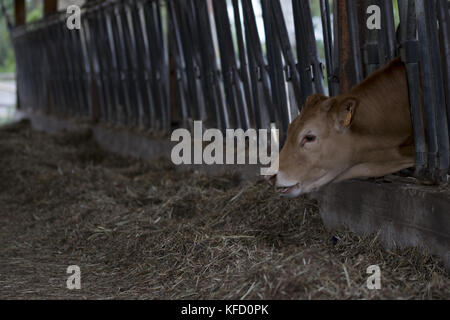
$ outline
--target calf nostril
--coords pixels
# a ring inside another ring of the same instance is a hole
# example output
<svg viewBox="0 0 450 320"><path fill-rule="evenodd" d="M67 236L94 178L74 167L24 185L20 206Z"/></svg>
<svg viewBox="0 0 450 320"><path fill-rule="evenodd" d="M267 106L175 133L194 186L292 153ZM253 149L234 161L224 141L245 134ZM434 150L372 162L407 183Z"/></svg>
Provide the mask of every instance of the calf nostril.
<svg viewBox="0 0 450 320"><path fill-rule="evenodd" d="M271 175L273 176L266 176L266 180L267 180L269 184L273 186L275 183L276 179L276 175Z"/></svg>

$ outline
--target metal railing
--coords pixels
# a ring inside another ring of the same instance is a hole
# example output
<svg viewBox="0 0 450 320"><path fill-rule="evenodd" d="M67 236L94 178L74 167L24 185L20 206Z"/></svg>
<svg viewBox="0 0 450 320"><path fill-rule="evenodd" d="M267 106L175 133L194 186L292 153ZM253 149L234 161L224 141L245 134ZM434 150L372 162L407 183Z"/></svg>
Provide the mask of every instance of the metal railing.
<svg viewBox="0 0 450 320"><path fill-rule="evenodd" d="M447 0L398 0L400 27L396 29L393 2L381 0L315 0L320 6L325 61L319 58L309 0L147 0L109 1L89 1L82 9L82 29L70 31L65 25L66 13L60 13L33 24L17 27L12 31L17 63L17 75L21 106L67 116L81 116L104 122L168 131L174 126L191 127L193 120L204 120L205 126L220 128L268 128L273 122L285 136L289 124L300 110L307 96L313 93L326 93L334 95L344 92L395 57L401 55L406 65L415 139L417 174L437 180L446 175L449 169L450 81L449 5ZM366 26L367 8L375 4L381 9L382 29L369 30ZM291 8L293 26L286 24L286 7ZM256 15L255 4L262 13L263 31L258 25L261 20ZM296 32L292 42L289 30Z"/></svg>

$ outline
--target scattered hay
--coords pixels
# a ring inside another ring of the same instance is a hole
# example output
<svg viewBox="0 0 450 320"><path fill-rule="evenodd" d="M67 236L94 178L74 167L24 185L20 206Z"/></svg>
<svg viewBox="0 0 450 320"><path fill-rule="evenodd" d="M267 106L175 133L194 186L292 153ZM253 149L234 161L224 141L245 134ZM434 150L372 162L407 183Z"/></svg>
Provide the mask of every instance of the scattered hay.
<svg viewBox="0 0 450 320"><path fill-rule="evenodd" d="M235 172L212 178L197 172L178 171L166 160L162 159L151 163L117 156L100 150L92 140L89 132L71 132L49 135L32 131L26 122L0 130L0 223L0 298L26 298L207 299L398 299L450 299L450 280L440 264L431 256L421 254L414 249L383 250L376 236L362 238L347 231L331 233L324 229L315 202L306 198L291 200L279 199L264 181L249 184L243 183ZM66 290L66 267L73 264L80 265L82 274L82 291ZM382 272L382 290L367 290L367 266L378 263Z"/></svg>

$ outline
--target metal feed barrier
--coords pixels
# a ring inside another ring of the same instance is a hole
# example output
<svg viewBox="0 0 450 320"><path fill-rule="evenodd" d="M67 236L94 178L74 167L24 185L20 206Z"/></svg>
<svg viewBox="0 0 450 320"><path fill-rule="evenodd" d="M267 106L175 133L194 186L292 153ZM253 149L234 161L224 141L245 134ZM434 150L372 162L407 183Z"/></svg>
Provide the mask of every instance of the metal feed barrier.
<svg viewBox="0 0 450 320"><path fill-rule="evenodd" d="M449 170L450 84L450 31L449 2L445 0L398 0L400 26L396 28L393 1L375 0L312 0L320 3L325 63L319 57L309 0L150 0L108 1L89 1L82 9L82 29L68 30L65 12L50 16L38 22L17 27L12 30L17 63L17 79L21 107L67 116L87 117L96 121L168 131L174 126L191 127L193 120L203 120L206 127L229 128L267 128L274 124L279 128L284 140L288 125L299 112L307 96L313 93L326 93L334 95L344 92L395 57L401 55L407 69L416 152L416 174L435 180L445 177ZM381 29L369 30L366 25L369 5L377 5L381 10ZM285 20L287 5L291 7L293 26L287 25ZM258 11L262 11L263 31L258 25ZM288 32L293 28L296 39L292 42Z"/></svg>

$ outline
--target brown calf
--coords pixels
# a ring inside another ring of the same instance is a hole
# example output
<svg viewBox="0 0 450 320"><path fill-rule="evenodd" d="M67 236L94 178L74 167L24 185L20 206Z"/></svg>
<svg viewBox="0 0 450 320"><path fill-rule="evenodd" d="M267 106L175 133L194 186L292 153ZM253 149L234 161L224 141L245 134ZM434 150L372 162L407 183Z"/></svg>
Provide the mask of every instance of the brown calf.
<svg viewBox="0 0 450 320"><path fill-rule="evenodd" d="M395 59L385 67L374 73L346 94L331 98L320 95L313 95L308 98L299 116L290 124L286 142L279 155L279 173L269 179L275 184L279 193L284 196L293 197L316 190L327 184L353 178L364 178L381 176L414 166L414 147L406 75L404 66L400 59Z"/></svg>

